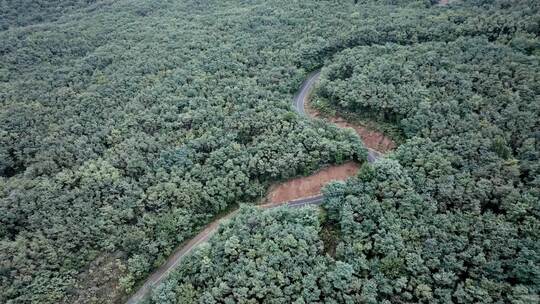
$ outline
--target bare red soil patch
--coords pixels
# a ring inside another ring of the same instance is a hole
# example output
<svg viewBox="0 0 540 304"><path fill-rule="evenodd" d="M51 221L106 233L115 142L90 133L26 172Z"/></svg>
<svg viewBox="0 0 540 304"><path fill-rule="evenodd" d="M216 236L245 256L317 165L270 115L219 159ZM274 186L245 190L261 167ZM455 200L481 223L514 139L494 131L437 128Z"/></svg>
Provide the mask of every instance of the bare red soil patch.
<svg viewBox="0 0 540 304"><path fill-rule="evenodd" d="M322 169L314 174L307 177L300 177L272 186L263 202L264 206L271 206L297 199L314 196L320 194L322 187L332 181L343 180L356 175L360 167L359 163L351 162L340 165L327 167ZM324 117L316 110L310 106L309 100L305 100L304 105L305 110L308 115L313 118L322 118L342 128L352 128L359 136L362 140L365 146L378 152L385 153L395 148L395 143L381 132L374 130L362 125L354 124L348 122L340 116Z"/></svg>
<svg viewBox="0 0 540 304"><path fill-rule="evenodd" d="M340 180L344 180L352 176L356 175L360 167L360 165L354 162L348 162L344 164L327 167L320 170L314 174L306 177L300 177L275 185L271 187L266 198L265 202L269 204L275 204L289 201L300 198L304 198L320 194L322 187L332 181Z"/></svg>
<svg viewBox="0 0 540 304"><path fill-rule="evenodd" d="M354 129L361 139L366 147L370 148L379 152L384 153L394 149L396 146L394 142L389 138L382 133L364 126L350 123L340 116L336 115L331 117L324 117L324 119L335 124L336 125L343 128L350 128ZM305 107L306 112L312 117L317 118L322 118L322 114L310 106L309 102L306 102Z"/></svg>

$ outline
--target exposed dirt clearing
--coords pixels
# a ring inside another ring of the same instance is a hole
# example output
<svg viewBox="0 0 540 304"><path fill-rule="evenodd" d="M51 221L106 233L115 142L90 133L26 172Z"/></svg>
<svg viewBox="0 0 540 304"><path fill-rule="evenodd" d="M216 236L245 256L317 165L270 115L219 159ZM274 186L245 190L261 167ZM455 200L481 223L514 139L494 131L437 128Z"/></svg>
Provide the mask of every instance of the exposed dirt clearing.
<svg viewBox="0 0 540 304"><path fill-rule="evenodd" d="M356 175L360 167L360 165L354 162L348 162L341 165L326 167L307 177L300 177L272 186L269 191L264 202L266 203L273 204L285 202L300 198L310 197L319 194L322 188L331 181L340 180L344 180L352 176Z"/></svg>
<svg viewBox="0 0 540 304"><path fill-rule="evenodd" d="M306 112L310 117L317 118L321 118L333 123L338 126L342 128L350 128L354 129L359 136L366 147L370 148L379 152L384 153L394 149L396 146L394 142L389 138L382 133L378 131L369 128L365 126L354 124L348 122L343 118L337 115L330 117L324 117L317 110L310 106L309 100L306 100L305 107Z"/></svg>

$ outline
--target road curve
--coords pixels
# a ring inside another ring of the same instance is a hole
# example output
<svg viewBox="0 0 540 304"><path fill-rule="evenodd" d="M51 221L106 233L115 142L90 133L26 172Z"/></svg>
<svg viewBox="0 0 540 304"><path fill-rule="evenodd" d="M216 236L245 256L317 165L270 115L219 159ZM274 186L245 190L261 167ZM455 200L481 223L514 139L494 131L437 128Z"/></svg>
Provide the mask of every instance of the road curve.
<svg viewBox="0 0 540 304"><path fill-rule="evenodd" d="M169 257L166 262L155 271L151 276L147 278L143 285L129 298L126 304L135 304L145 298L155 286L159 285L178 264L178 263L196 247L200 244L206 242L209 238L217 229L220 223L230 218L237 213L236 209L225 216L210 223L200 232L189 241L178 246Z"/></svg>
<svg viewBox="0 0 540 304"><path fill-rule="evenodd" d="M299 114L306 117L305 105L314 86L318 80L320 75L320 69L308 75L307 79L303 82L298 92L294 97L293 102L294 110ZM366 147L368 151L367 161L370 163L374 162L378 159L382 157L382 153L370 148Z"/></svg>
<svg viewBox="0 0 540 304"><path fill-rule="evenodd" d="M227 214L223 217L215 220L209 224L200 232L190 240L178 246L169 257L165 263L161 266L150 276L146 280L142 286L127 300L126 304L136 304L146 297L155 286L159 285L178 264L186 256L196 247L202 243L206 242L215 232L222 222L234 216L237 212L237 209ZM320 71L315 71L309 75L307 79L302 84L298 92L293 99L294 110L301 115L306 115L305 110L305 104L312 90L320 75ZM270 209L281 206L287 206L293 208L299 208L311 205L320 205L324 200L323 194L310 197L297 199L279 204L260 205L259 208ZM381 157L382 154L374 150L368 148L368 162L372 162Z"/></svg>
<svg viewBox="0 0 540 304"><path fill-rule="evenodd" d="M304 116L306 115L305 108L305 103L309 97L312 90L320 75L320 70L310 73L306 80L302 83L300 88L297 93L294 97L293 102L294 108L297 113Z"/></svg>
<svg viewBox="0 0 540 304"><path fill-rule="evenodd" d="M199 233L186 243L184 243L177 247L162 266L160 266L128 300L125 304L136 304L146 297L151 291L153 287L158 286L179 263L187 255L197 246L205 242L214 234L221 223L233 217L239 210L234 210L223 217L215 220L209 224ZM271 209L282 206L287 206L293 208L299 208L311 205L320 205L324 200L323 195L317 195L315 196L293 200L279 204L260 205L259 208L266 209Z"/></svg>

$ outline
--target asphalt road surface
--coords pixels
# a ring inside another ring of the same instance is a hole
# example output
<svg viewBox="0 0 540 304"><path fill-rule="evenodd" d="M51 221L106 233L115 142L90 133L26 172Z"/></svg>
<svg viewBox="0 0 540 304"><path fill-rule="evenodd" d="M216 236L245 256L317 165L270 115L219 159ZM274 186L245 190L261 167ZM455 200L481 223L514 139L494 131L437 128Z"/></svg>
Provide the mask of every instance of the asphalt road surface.
<svg viewBox="0 0 540 304"><path fill-rule="evenodd" d="M303 82L298 92L295 96L293 101L293 105L296 112L301 115L306 116L305 108L305 104L307 101L312 90L320 75L320 71L316 71L310 74L309 74L307 79ZM367 161L371 163L382 157L382 153L367 147L368 153Z"/></svg>
<svg viewBox="0 0 540 304"><path fill-rule="evenodd" d="M312 90L320 75L320 71L316 71L310 74L309 74L307 79L303 82L298 92L294 97L293 102L294 108L297 113L301 115L306 115L305 110L305 103L309 97Z"/></svg>
<svg viewBox="0 0 540 304"><path fill-rule="evenodd" d="M179 263L187 255L196 247L202 243L206 242L217 229L219 224L235 215L237 210L229 213L223 217L215 220L209 224L193 238L177 247L162 266L160 266L128 300L125 304L136 304L150 294L151 289L160 284L167 276ZM306 80L302 84L298 92L294 97L293 104L296 112L302 115L306 115L305 110L305 103L320 74L320 70L310 74ZM320 205L324 200L323 194L310 197L302 198L279 204L268 205L259 207L269 209L281 206L287 206L293 208L299 208L312 205ZM372 162L381 157L381 154L374 150L368 149L368 162Z"/></svg>
<svg viewBox="0 0 540 304"><path fill-rule="evenodd" d="M224 221L234 216L238 210L234 210L223 217L213 221L194 237L187 242L182 244L174 250L165 263L154 272L144 283L128 300L125 304L136 304L150 294L151 288L158 286L179 263L187 255L196 247L202 243L206 242L215 232L220 224ZM317 195L312 197L296 199L282 204L276 204L264 206L260 206L261 208L270 209L282 206L287 206L293 208L299 208L311 205L320 205L324 200L323 195Z"/></svg>

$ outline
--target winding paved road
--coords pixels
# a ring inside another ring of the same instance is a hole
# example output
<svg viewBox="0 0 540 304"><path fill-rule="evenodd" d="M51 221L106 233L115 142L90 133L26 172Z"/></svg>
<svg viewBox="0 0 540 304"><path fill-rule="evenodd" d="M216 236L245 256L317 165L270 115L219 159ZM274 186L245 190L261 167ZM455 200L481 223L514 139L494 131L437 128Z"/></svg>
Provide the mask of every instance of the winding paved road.
<svg viewBox="0 0 540 304"><path fill-rule="evenodd" d="M226 220L232 218L239 210L234 210L223 217L213 221L194 237L186 243L184 243L177 247L162 266L160 266L128 300L125 304L136 304L146 297L151 291L153 287L158 286L179 263L187 255L196 247L202 243L206 242L217 230L220 224ZM261 208L266 209L270 209L282 206L287 206L293 208L299 208L311 205L320 205L324 200L323 194L310 197L294 200L280 204L262 205Z"/></svg>
<svg viewBox="0 0 540 304"><path fill-rule="evenodd" d="M305 104L307 101L315 83L316 83L320 75L320 70L309 74L307 79L303 82L298 92L295 96L293 102L294 108L297 113L301 115L306 116L305 108ZM382 153L370 148L366 147L368 151L368 155L367 160L371 163L382 157Z"/></svg>
<svg viewBox="0 0 540 304"><path fill-rule="evenodd" d="M215 220L209 224L200 232L188 242L184 243L177 247L162 266L158 268L128 300L125 304L136 304L148 295L153 288L161 283L174 268L178 265L180 261L196 247L202 243L206 242L217 229L219 224L235 215L238 211L236 210L229 213L223 217ZM306 80L302 84L298 92L295 96L293 102L294 108L297 113L301 115L306 115L305 110L305 103L310 93L320 74L320 70L310 74ZM260 208L269 209L285 205L292 208L299 208L311 205L320 205L324 200L323 194L310 197L302 198L279 204L262 205ZM372 162L381 157L381 153L368 148L368 162Z"/></svg>

